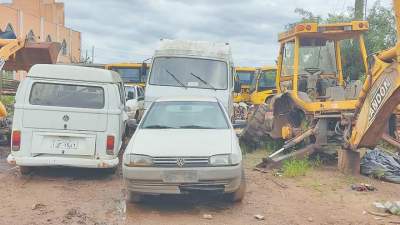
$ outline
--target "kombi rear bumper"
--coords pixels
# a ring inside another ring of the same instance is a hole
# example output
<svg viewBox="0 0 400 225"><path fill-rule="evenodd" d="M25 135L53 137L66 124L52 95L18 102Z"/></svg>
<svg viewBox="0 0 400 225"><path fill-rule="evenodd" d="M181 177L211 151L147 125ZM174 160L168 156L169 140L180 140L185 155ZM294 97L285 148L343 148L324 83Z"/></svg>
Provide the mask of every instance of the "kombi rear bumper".
<svg viewBox="0 0 400 225"><path fill-rule="evenodd" d="M48 157L44 156L36 157L16 157L11 154L10 153L6 160L9 164L21 166L64 166L69 167L92 168L113 168L117 166L119 162L119 158L107 159L90 159L78 158L56 157Z"/></svg>

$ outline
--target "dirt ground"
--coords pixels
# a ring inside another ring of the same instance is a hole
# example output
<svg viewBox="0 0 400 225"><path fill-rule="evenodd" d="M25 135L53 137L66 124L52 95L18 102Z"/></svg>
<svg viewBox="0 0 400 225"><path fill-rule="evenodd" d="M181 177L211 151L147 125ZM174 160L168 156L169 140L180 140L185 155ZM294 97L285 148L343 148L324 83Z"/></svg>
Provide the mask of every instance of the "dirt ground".
<svg viewBox="0 0 400 225"><path fill-rule="evenodd" d="M20 176L17 168L10 167L5 163L6 150L0 148L0 224L30 225L53 224L94 224L98 225L127 224L243 224L390 224L390 222L400 222L400 217L395 216L385 217L375 216L366 212L372 209L371 205L374 201L391 200L399 200L400 192L399 185L379 181L363 177L353 177L342 175L332 166L326 166L310 171L307 176L296 178L275 177L270 173L263 173L252 170L253 166L260 158L262 153L248 154L246 158L247 192L243 202L235 204L229 203L217 196L164 196L147 198L143 204L126 204L124 200L125 196L121 175L119 171L114 175L104 175L101 171L95 170L77 169L43 168L36 171L31 176ZM360 182L370 183L375 186L378 190L374 192L357 192L350 189L351 184ZM258 220L253 217L257 214L265 216L265 220ZM204 214L212 215L212 219L203 219Z"/></svg>

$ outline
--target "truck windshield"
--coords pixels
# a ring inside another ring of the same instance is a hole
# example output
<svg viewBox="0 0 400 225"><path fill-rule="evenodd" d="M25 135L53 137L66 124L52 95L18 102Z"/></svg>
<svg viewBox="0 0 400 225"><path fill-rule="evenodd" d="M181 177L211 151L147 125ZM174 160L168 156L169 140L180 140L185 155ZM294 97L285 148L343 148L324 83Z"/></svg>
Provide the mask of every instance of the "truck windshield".
<svg viewBox="0 0 400 225"><path fill-rule="evenodd" d="M224 113L220 106L217 102L200 102L178 101L172 101L170 102L155 102L150 108L144 120L141 128L144 129L228 129L229 127Z"/></svg>
<svg viewBox="0 0 400 225"><path fill-rule="evenodd" d="M241 84L249 85L253 79L255 72L253 71L238 71L236 72L238 77L239 77L240 83Z"/></svg>
<svg viewBox="0 0 400 225"><path fill-rule="evenodd" d="M228 75L227 64L223 61L203 59L178 57L158 57L154 59L150 76L150 85L171 86L178 86L192 88L212 89L223 90L228 88Z"/></svg>
<svg viewBox="0 0 400 225"><path fill-rule="evenodd" d="M299 75L307 75L314 72L321 72L322 74L335 75L337 74L336 60L335 53L335 46L333 41L316 38L305 38L300 41L299 58Z"/></svg>
<svg viewBox="0 0 400 225"><path fill-rule="evenodd" d="M65 84L47 83L35 82L32 87L29 101L31 105L51 106L66 107L81 108L100 109L104 108L104 91L102 87L92 86L75 85L71 84Z"/></svg>
<svg viewBox="0 0 400 225"><path fill-rule="evenodd" d="M126 68L118 67L114 67L110 69L120 74L121 78L124 82L125 83L138 83L145 82L146 78L141 76L140 69L141 68Z"/></svg>

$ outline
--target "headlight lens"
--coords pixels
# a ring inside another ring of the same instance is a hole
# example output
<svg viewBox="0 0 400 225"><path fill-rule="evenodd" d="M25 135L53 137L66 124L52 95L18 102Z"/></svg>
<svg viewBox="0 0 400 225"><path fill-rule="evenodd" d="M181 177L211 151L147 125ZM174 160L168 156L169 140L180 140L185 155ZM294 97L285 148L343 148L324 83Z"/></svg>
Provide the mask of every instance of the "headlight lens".
<svg viewBox="0 0 400 225"><path fill-rule="evenodd" d="M231 165L231 155L227 154L222 154L224 155L215 155L210 157L209 160L209 164L213 166L224 166Z"/></svg>
<svg viewBox="0 0 400 225"><path fill-rule="evenodd" d="M153 161L152 157L144 155L128 154L130 155L125 155L124 159L124 163L126 166L133 167L144 167L153 165Z"/></svg>

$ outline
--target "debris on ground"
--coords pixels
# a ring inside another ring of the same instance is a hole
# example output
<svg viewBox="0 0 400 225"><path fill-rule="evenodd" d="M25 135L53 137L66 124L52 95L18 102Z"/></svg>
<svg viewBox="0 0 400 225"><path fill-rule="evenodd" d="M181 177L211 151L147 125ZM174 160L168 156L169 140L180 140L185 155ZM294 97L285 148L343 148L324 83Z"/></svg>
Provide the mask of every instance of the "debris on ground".
<svg viewBox="0 0 400 225"><path fill-rule="evenodd" d="M254 215L254 218L258 220L265 220L265 216L257 214L258 215Z"/></svg>
<svg viewBox="0 0 400 225"><path fill-rule="evenodd" d="M45 208L43 207L47 206L41 203L35 203L37 204L33 204L31 208L33 210L37 210L40 209L38 210Z"/></svg>
<svg viewBox="0 0 400 225"><path fill-rule="evenodd" d="M393 215L399 215L400 217L400 201L396 201L392 202L390 201L388 201L384 203L378 202L373 203L375 209L380 210L378 211L389 213Z"/></svg>
<svg viewBox="0 0 400 225"><path fill-rule="evenodd" d="M361 173L368 176L372 176L383 180L396 183L400 183L400 156L393 154L388 153L381 150L377 148L373 150L368 150L362 159L360 164L361 168Z"/></svg>
<svg viewBox="0 0 400 225"><path fill-rule="evenodd" d="M376 191L376 188L373 186L369 184L361 183L359 184L353 184L351 185L351 189L357 191L361 192Z"/></svg>
<svg viewBox="0 0 400 225"><path fill-rule="evenodd" d="M203 219L209 219L209 220L213 219L213 216L210 214L203 214Z"/></svg>

